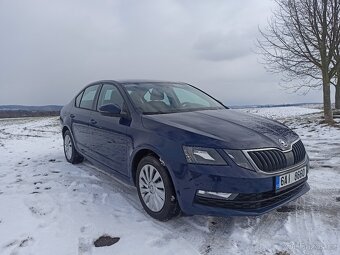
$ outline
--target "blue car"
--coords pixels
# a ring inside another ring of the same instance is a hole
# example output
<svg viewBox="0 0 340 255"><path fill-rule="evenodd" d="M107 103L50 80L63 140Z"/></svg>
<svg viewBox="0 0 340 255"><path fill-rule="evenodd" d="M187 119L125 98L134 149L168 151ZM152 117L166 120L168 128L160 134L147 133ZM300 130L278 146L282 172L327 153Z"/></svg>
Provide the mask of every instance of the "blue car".
<svg viewBox="0 0 340 255"><path fill-rule="evenodd" d="M125 81L104 80L92 83L84 88L70 103L63 107L60 117L66 160L72 164L79 163L85 158L101 169L129 184L136 186L141 203L146 212L155 219L166 221L181 213L185 215L240 216L256 216L270 211L296 199L308 191L307 176L309 168L309 158L298 135L284 125L266 118L230 109L198 88L185 83L135 80Z"/></svg>

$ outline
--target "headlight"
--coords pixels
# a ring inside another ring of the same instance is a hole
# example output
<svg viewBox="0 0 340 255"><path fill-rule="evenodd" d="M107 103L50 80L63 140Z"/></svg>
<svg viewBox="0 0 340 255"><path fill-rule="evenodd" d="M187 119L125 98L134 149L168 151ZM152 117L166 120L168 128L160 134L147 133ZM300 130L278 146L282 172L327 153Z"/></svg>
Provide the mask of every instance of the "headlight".
<svg viewBox="0 0 340 255"><path fill-rule="evenodd" d="M193 147L183 146L184 153L188 163L201 164L222 165L228 165L225 161L215 149L209 148Z"/></svg>
<svg viewBox="0 0 340 255"><path fill-rule="evenodd" d="M228 155L238 166L249 169L254 170L253 166L250 164L248 160L244 154L241 150L225 150L225 151Z"/></svg>

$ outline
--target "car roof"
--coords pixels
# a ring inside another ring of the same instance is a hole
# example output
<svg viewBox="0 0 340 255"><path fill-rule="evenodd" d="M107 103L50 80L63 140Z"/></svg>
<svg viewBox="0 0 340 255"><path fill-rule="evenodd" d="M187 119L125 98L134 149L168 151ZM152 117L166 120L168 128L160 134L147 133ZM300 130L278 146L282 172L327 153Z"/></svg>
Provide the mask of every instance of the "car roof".
<svg viewBox="0 0 340 255"><path fill-rule="evenodd" d="M156 80L138 79L126 79L124 80L101 80L95 81L91 83L86 85L77 95L81 93L82 91L91 86L106 83L113 83L119 85L133 84L135 85L149 83L154 83L158 85L163 85L171 83L172 84L178 84L189 85L189 84L182 82L166 81Z"/></svg>
<svg viewBox="0 0 340 255"><path fill-rule="evenodd" d="M118 82L122 84L132 84L149 83L161 83L159 84L165 83L169 83L184 84L184 82L172 81L156 80L139 79L129 79L125 80L119 80L116 82Z"/></svg>
<svg viewBox="0 0 340 255"><path fill-rule="evenodd" d="M122 85L127 84L138 84L147 83L170 84L168 83L177 84L187 84L183 82L166 81L162 80L157 80L139 79L124 79L122 80L106 80L98 81L95 83L104 82L112 82L122 84Z"/></svg>

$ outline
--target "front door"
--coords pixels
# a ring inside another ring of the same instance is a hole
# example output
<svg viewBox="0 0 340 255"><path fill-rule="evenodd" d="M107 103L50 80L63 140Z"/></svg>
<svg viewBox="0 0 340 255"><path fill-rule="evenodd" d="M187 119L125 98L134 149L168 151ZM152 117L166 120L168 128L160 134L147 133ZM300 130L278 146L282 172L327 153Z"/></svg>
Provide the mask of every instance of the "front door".
<svg viewBox="0 0 340 255"><path fill-rule="evenodd" d="M129 122L123 117L108 116L101 114L98 110L102 105L113 104L122 109L124 108L124 99L116 86L112 84L103 84L98 98L97 111L93 111L90 123L90 127L92 131L93 140L92 141L93 151L96 156L95 157L99 162L104 164L115 171L125 176L128 176L128 163L127 159L128 151L128 144L130 144L130 138L127 137L127 129L129 126Z"/></svg>

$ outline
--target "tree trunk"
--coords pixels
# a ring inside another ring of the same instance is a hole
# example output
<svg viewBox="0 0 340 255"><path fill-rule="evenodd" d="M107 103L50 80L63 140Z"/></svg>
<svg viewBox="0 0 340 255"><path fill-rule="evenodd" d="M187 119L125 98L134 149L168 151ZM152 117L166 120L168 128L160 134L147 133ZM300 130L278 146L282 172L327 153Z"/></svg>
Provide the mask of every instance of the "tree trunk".
<svg viewBox="0 0 340 255"><path fill-rule="evenodd" d="M335 109L340 109L340 78L338 75L337 82L337 83L335 87ZM340 74L340 73L338 74L339 76Z"/></svg>
<svg viewBox="0 0 340 255"><path fill-rule="evenodd" d="M331 104L330 81L328 74L329 73L324 73L323 76L323 96L324 114L324 118L326 123L331 124L334 122L333 117Z"/></svg>

